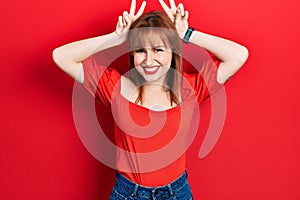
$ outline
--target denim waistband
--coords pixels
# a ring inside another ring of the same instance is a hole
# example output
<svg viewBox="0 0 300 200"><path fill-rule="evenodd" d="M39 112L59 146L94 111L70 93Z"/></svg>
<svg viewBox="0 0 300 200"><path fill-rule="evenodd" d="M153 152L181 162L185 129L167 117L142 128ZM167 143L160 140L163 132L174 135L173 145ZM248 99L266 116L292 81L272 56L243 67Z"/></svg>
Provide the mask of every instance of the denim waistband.
<svg viewBox="0 0 300 200"><path fill-rule="evenodd" d="M169 196L173 196L174 191L178 190L184 186L187 182L187 172L185 171L182 175L175 180L168 184L163 186L153 187L149 187L138 184L134 182L133 182L122 175L118 172L116 174L116 180L115 185L116 185L131 194L131 197L136 197L141 195L144 196L151 196L153 197L161 192L169 192Z"/></svg>

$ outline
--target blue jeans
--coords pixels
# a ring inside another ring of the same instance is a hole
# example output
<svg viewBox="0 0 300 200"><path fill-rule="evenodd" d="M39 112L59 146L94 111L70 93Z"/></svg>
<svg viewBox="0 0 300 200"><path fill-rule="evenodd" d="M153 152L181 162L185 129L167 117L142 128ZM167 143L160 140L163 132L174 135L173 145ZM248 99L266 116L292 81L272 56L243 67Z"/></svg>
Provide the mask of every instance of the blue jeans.
<svg viewBox="0 0 300 200"><path fill-rule="evenodd" d="M192 193L187 178L187 172L184 172L179 178L172 182L164 186L156 187L146 187L135 183L129 180L117 172L116 177L116 181L113 189L110 196L110 200L192 200Z"/></svg>

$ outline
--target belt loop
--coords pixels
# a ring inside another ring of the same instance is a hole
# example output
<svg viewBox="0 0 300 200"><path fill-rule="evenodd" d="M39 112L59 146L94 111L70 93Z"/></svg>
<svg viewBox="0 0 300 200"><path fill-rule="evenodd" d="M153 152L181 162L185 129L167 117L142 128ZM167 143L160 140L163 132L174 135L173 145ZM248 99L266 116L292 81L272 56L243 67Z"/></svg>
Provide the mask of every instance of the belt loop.
<svg viewBox="0 0 300 200"><path fill-rule="evenodd" d="M137 184L135 184L135 187L133 193L131 195L133 198L137 198L137 192L139 185Z"/></svg>
<svg viewBox="0 0 300 200"><path fill-rule="evenodd" d="M173 191L171 185L172 184L167 184L167 186L169 190L170 196L173 197L174 193L173 195Z"/></svg>

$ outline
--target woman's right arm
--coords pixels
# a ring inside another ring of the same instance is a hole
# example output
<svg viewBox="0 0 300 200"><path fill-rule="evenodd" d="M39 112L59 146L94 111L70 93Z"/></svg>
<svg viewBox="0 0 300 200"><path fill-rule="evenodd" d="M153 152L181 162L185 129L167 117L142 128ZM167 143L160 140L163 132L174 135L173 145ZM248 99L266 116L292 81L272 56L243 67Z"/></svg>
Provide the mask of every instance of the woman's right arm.
<svg viewBox="0 0 300 200"><path fill-rule="evenodd" d="M83 83L84 81L83 70L81 62L93 54L102 50L121 44L125 40L120 37L115 37L118 36L115 32L109 34L87 39L74 42L70 43L54 49L52 56L55 63L66 73L78 82ZM108 39L109 40L114 42L106 43L106 45L100 45L105 43ZM113 40L110 38L114 38Z"/></svg>
<svg viewBox="0 0 300 200"><path fill-rule="evenodd" d="M115 31L109 34L104 35L92 38L82 40L70 43L57 48L53 50L52 56L54 61L61 69L78 82L83 84L84 80L84 77L82 65L82 61L83 61L90 56L100 51L122 44L126 39L126 32L128 31L131 24L133 22L142 14L146 5L145 0L142 4L137 14L134 14L136 6L136 0L132 0L130 9L130 13L124 11L122 16L119 16L117 25Z"/></svg>

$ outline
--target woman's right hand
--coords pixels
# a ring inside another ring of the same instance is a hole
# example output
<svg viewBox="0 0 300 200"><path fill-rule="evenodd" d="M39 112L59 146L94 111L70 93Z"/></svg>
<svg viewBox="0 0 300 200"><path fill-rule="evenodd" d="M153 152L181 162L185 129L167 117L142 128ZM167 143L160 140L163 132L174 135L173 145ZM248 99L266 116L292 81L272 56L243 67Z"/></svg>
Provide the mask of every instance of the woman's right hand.
<svg viewBox="0 0 300 200"><path fill-rule="evenodd" d="M125 12L124 10L123 15L118 17L118 21L115 32L117 34L120 36L124 36L124 32L125 34L129 29L131 25L137 18L141 16L144 10L146 5L146 1L143 1L141 6L136 14L135 15L136 7L136 0L132 0L129 14L126 10Z"/></svg>
<svg viewBox="0 0 300 200"><path fill-rule="evenodd" d="M78 41L73 42L59 47L53 50L53 59L56 64L64 71L70 76L80 83L84 83L84 76L82 62L84 60L90 56L100 51L116 46L120 44L126 40L126 33L129 29L130 25L139 17L141 16L146 6L146 2L144 1L136 14L135 15L136 7L136 0L132 0L130 10L130 12L124 11L122 16L119 16L119 20L117 24L116 29L114 32L96 37L86 39ZM115 38L116 34L120 36L119 40ZM112 42L106 42L110 40Z"/></svg>

